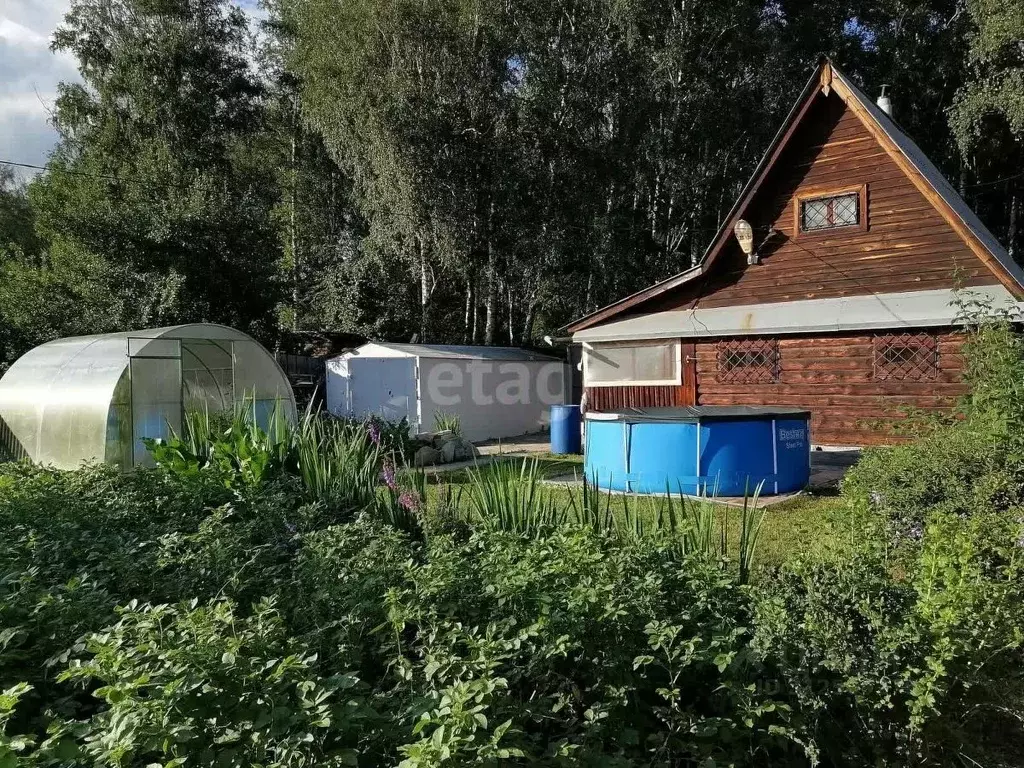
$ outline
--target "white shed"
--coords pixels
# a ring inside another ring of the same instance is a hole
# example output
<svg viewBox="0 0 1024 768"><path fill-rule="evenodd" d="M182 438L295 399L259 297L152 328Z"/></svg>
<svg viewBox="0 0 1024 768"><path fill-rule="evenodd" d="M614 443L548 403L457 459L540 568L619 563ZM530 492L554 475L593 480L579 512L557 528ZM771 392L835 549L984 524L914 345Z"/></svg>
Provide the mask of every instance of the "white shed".
<svg viewBox="0 0 1024 768"><path fill-rule="evenodd" d="M563 404L570 374L563 360L517 348L445 345L370 343L328 361L326 379L327 410L338 416L362 418L377 414L391 420L408 419L412 433L433 430L437 413L447 413L459 416L463 436L472 441L509 437L540 431L548 427L550 405Z"/></svg>

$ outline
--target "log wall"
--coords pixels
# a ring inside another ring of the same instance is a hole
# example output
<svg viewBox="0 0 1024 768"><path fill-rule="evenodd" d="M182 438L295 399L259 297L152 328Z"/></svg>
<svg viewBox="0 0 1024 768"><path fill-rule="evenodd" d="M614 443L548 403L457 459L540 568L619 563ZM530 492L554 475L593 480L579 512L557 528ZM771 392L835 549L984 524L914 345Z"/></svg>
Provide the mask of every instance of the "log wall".
<svg viewBox="0 0 1024 768"><path fill-rule="evenodd" d="M777 383L745 384L722 384L717 381L717 339L701 340L696 345L697 386L698 402L702 405L777 405L803 408L812 411L811 438L814 443L830 445L867 445L897 442L902 438L892 433L891 424L906 418L901 411L907 407L929 410L949 410L966 390L962 382L963 359L961 353L962 335L945 330L936 333L939 372L934 379L923 381L879 381L874 378L873 334L837 334L826 336L779 337L779 379Z"/></svg>

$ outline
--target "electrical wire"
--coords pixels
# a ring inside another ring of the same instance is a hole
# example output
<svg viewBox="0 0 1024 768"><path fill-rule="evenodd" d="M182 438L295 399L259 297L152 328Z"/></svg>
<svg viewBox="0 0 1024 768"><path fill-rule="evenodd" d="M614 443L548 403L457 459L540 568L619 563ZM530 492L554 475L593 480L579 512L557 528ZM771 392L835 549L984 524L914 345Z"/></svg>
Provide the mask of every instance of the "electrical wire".
<svg viewBox="0 0 1024 768"><path fill-rule="evenodd" d="M14 167L56 173L60 173L87 178L93 178L116 182L134 183L153 188L160 186L152 180L77 171L61 168L55 168L13 161L0 158L0 165L6 165ZM605 229L619 233L634 233L647 229L649 222L645 221L641 224L632 225L628 224L610 226ZM389 213L392 217L419 222L423 220L414 214L409 214L393 211ZM567 231L592 232L593 228L563 224L560 228ZM322 211L323 207L298 202L295 206L300 209L312 212ZM709 227L701 230L702 235L717 232L717 228L713 229ZM163 186L172 186L168 183Z"/></svg>
<svg viewBox="0 0 1024 768"><path fill-rule="evenodd" d="M90 178L97 178L112 181L130 181L134 183L138 183L151 185L152 181L146 181L139 179L132 179L129 177L121 177L104 174L98 174L82 172L65 169L58 169L26 163L0 159L0 164L19 168L51 172L59 172L64 174Z"/></svg>
<svg viewBox="0 0 1024 768"><path fill-rule="evenodd" d="M987 181L965 186L965 189L974 189L982 187L990 186L1017 179L1018 178L1024 177L1024 171L1010 176L998 179Z"/></svg>

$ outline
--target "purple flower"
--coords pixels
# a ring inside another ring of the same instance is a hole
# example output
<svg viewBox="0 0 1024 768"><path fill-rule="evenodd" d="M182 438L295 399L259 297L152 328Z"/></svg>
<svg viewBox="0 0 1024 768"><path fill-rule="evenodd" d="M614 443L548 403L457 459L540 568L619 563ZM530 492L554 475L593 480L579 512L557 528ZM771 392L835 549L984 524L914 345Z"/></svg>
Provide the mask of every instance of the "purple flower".
<svg viewBox="0 0 1024 768"><path fill-rule="evenodd" d="M367 425L367 429L370 441L375 445L379 446L381 443L381 433L379 425L374 421L370 420Z"/></svg>
<svg viewBox="0 0 1024 768"><path fill-rule="evenodd" d="M387 487L393 490L397 488L395 467L393 463L389 461L385 461L381 473L381 478Z"/></svg>
<svg viewBox="0 0 1024 768"><path fill-rule="evenodd" d="M413 511L417 510L419 507L419 500L415 495L407 491L401 494L398 500L399 504L408 510Z"/></svg>

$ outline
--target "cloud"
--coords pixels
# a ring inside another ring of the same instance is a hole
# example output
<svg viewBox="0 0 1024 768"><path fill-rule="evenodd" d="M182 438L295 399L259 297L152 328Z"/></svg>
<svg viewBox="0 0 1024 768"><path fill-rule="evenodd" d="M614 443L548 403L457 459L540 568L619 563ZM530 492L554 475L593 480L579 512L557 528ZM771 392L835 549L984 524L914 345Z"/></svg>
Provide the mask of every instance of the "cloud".
<svg viewBox="0 0 1024 768"><path fill-rule="evenodd" d="M49 118L60 81L79 81L75 60L71 55L50 53L49 47L53 32L61 23L71 4L71 0L0 0L0 159L40 166L45 164L58 138ZM253 20L265 19L265 12L256 0L241 0L240 5ZM35 175L32 171L18 170L21 176Z"/></svg>
<svg viewBox="0 0 1024 768"><path fill-rule="evenodd" d="M57 86L61 81L78 79L74 59L64 54L54 54L49 51L50 37L70 6L70 0L4 0L0 12L0 159L37 165L44 165L57 139L56 133L49 121L49 114L57 94Z"/></svg>

